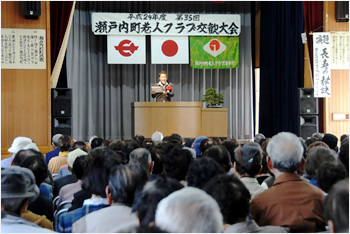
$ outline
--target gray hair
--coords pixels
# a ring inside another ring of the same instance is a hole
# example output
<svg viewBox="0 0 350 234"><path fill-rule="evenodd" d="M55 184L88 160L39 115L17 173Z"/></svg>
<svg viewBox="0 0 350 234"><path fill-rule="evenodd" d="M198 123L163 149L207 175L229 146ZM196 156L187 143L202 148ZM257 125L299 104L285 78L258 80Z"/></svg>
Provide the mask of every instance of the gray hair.
<svg viewBox="0 0 350 234"><path fill-rule="evenodd" d="M282 132L272 137L271 141L268 143L267 150L268 155L271 159L274 168L275 168L282 172L295 172L298 168L301 162L303 154L303 147L300 141L296 135L292 133L286 132Z"/></svg>
<svg viewBox="0 0 350 234"><path fill-rule="evenodd" d="M220 211L220 209L216 201L210 196L202 190L192 187L187 187L172 193L168 196L160 201L157 207L155 219L156 226L167 232L189 233L187 232L196 233L215 233L222 232L223 222L223 217Z"/></svg>
<svg viewBox="0 0 350 234"><path fill-rule="evenodd" d="M129 156L130 159L129 164L139 164L143 166L146 170L148 173L152 162L151 154L147 149L143 148L137 148L132 151Z"/></svg>
<svg viewBox="0 0 350 234"><path fill-rule="evenodd" d="M1 203L4 208L5 211L13 213L20 215L21 213L21 209L25 200L28 200L28 198L13 198L9 199L1 199Z"/></svg>
<svg viewBox="0 0 350 234"><path fill-rule="evenodd" d="M152 140L154 144L156 144L160 143L163 139L163 134L160 132L157 131L153 133L151 137Z"/></svg>

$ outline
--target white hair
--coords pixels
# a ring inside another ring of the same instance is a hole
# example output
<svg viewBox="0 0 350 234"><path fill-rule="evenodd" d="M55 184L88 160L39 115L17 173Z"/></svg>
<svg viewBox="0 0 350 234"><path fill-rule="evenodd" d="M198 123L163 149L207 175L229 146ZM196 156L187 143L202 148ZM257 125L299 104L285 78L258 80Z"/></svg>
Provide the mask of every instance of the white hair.
<svg viewBox="0 0 350 234"><path fill-rule="evenodd" d="M223 217L220 211L220 209L216 201L210 196L202 190L192 187L187 187L174 192L165 198L161 200L157 207L155 218L156 226L167 232L189 233L187 232L196 233L215 233L222 232L223 222Z"/></svg>
<svg viewBox="0 0 350 234"><path fill-rule="evenodd" d="M288 132L282 132L272 137L272 138L268 144L266 151L267 151L268 155L271 159L274 168L275 168L282 172L293 172L297 170L300 164L303 154L303 147L300 141L296 135L292 133Z"/></svg>
<svg viewBox="0 0 350 234"><path fill-rule="evenodd" d="M157 131L153 133L151 137L152 140L154 144L156 144L160 143L163 139L163 134L161 132Z"/></svg>

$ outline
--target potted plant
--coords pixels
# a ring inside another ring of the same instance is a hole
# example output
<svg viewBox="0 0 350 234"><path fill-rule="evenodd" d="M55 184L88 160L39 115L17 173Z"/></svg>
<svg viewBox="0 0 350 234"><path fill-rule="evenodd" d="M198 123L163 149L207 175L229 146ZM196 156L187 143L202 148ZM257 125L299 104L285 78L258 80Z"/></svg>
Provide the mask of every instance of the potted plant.
<svg viewBox="0 0 350 234"><path fill-rule="evenodd" d="M206 103L208 108L221 108L223 103L224 103L223 99L224 99L223 95L215 92L217 91L213 88L208 88L203 96L203 98L201 101Z"/></svg>

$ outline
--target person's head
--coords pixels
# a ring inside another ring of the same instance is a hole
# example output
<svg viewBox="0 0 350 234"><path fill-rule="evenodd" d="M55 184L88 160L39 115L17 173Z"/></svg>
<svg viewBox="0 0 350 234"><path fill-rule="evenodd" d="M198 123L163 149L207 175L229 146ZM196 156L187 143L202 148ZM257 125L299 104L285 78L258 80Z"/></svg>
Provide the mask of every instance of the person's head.
<svg viewBox="0 0 350 234"><path fill-rule="evenodd" d="M229 152L228 151L224 146L219 145L215 145L211 147L204 151L204 157L209 157L213 159L217 162L218 162L220 166L224 169L225 172L229 172L232 166L232 165Z"/></svg>
<svg viewBox="0 0 350 234"><path fill-rule="evenodd" d="M65 135L63 135L59 138L58 143L58 147L61 152L68 151L69 151L70 148L72 144L72 140L71 136Z"/></svg>
<svg viewBox="0 0 350 234"><path fill-rule="evenodd" d="M52 138L52 145L56 147L57 149L59 146L58 139L59 141L59 138L63 135L61 134L55 134Z"/></svg>
<svg viewBox="0 0 350 234"><path fill-rule="evenodd" d="M305 143L308 148L312 143L313 143L317 141L317 140L313 138L309 138L305 140Z"/></svg>
<svg viewBox="0 0 350 234"><path fill-rule="evenodd" d="M79 148L76 149L68 153L67 160L68 168L71 170L73 167L74 161L79 157L85 155L85 157L88 153L84 151Z"/></svg>
<svg viewBox="0 0 350 234"><path fill-rule="evenodd" d="M218 175L210 180L203 189L206 192L214 198L217 202L220 208L223 218L225 224L234 224L240 222L245 221L249 213L249 206L251 197L250 193L243 183L239 179L234 176L230 175Z"/></svg>
<svg viewBox="0 0 350 234"><path fill-rule="evenodd" d="M145 139L146 138L142 135L136 135L131 138L136 141L140 146L144 144L143 143Z"/></svg>
<svg viewBox="0 0 350 234"><path fill-rule="evenodd" d="M197 137L194 141L192 145L192 148L195 149L196 153L197 158L198 157L201 157L202 156L201 152L199 148L200 145L202 140L207 139L207 137L205 136L201 136Z"/></svg>
<svg viewBox="0 0 350 234"><path fill-rule="evenodd" d="M18 165L18 166L22 167L27 168L32 171L35 177L36 185L40 186L41 182L42 184L49 174L48 169L48 167L45 161L44 157L40 152L33 150L28 150L32 152L32 154L31 155L24 158L23 159Z"/></svg>
<svg viewBox="0 0 350 234"><path fill-rule="evenodd" d="M160 201L157 207L155 219L155 224L163 230L170 232L177 232L182 233L186 232L197 233L204 233L202 232L215 233L222 232L223 222L223 218L217 203L213 198L202 190L191 187L187 187L172 193L168 196Z"/></svg>
<svg viewBox="0 0 350 234"><path fill-rule="evenodd" d="M225 174L225 172L223 168L213 159L209 157L204 157L193 161L192 162L187 172L186 179L188 186L196 187L199 188L203 188L206 183L211 179L217 175L224 174Z"/></svg>
<svg viewBox="0 0 350 234"><path fill-rule="evenodd" d="M239 147L235 150L235 169L239 175L244 176L242 175L254 177L259 174L262 168L262 151L260 145L255 146L246 144L245 146Z"/></svg>
<svg viewBox="0 0 350 234"><path fill-rule="evenodd" d="M348 173L347 173L346 169L342 163L337 161L332 161L328 162L324 162L319 168L317 172L317 183L322 190L327 193L328 193L331 187L337 182L348 177Z"/></svg>
<svg viewBox="0 0 350 234"><path fill-rule="evenodd" d="M148 180L148 174L144 168L144 167L138 164L134 164L132 165L120 165L112 168L110 172L108 187L106 192L110 203L121 203L131 207L134 200L135 194L139 193L142 189L144 185Z"/></svg>
<svg viewBox="0 0 350 234"><path fill-rule="evenodd" d="M85 155L84 155L77 157L74 161L72 169L71 167L71 172L79 181L83 177L85 169L84 165L83 167L83 162L86 157L88 157Z"/></svg>
<svg viewBox="0 0 350 234"><path fill-rule="evenodd" d="M70 149L70 151L72 151L79 148L80 149L86 152L87 151L86 148L86 143L82 141L75 141L72 145Z"/></svg>
<svg viewBox="0 0 350 234"><path fill-rule="evenodd" d="M322 139L322 142L326 143L329 147L331 149L338 153L338 146L337 148L338 139L335 135L331 134L325 134Z"/></svg>
<svg viewBox="0 0 350 234"><path fill-rule="evenodd" d="M185 180L186 174L191 163L193 159L192 155L188 150L184 149L177 145L173 145L173 146L168 153L164 155L163 160L163 166L166 173L169 177L178 180L178 181Z"/></svg>
<svg viewBox="0 0 350 234"><path fill-rule="evenodd" d="M347 138L342 141L342 142L338 156L339 156L339 160L342 162L346 169L349 174L349 138Z"/></svg>
<svg viewBox="0 0 350 234"><path fill-rule="evenodd" d="M161 71L159 74L159 81L163 84L165 84L167 81L167 73L165 71Z"/></svg>
<svg viewBox="0 0 350 234"><path fill-rule="evenodd" d="M152 140L154 144L156 144L160 143L163 139L163 134L161 132L157 131L153 133L151 137Z"/></svg>
<svg viewBox="0 0 350 234"><path fill-rule="evenodd" d="M129 139L125 141L124 150L123 150L126 156L127 160L128 163L129 161L129 156L131 152L135 149L140 148L140 145L133 139Z"/></svg>
<svg viewBox="0 0 350 234"><path fill-rule="evenodd" d="M269 166L269 158L272 164L271 166L281 172L286 173L293 172L297 171L300 166L304 163L303 154L303 147L299 139L295 134L287 132L281 132L274 136L273 136L267 146L267 152L269 157L267 160Z"/></svg>
<svg viewBox="0 0 350 234"><path fill-rule="evenodd" d="M325 143L321 141L315 141L315 142L310 144L307 149L306 154L308 155L311 150L315 147L321 146L329 149L329 146Z"/></svg>
<svg viewBox="0 0 350 234"><path fill-rule="evenodd" d="M151 154L147 149L143 148L137 148L131 152L129 156L130 158L129 164L139 164L143 166L148 173L152 173L153 166L152 165L152 161Z"/></svg>
<svg viewBox="0 0 350 234"><path fill-rule="evenodd" d="M265 140L266 139L264 135L262 133L258 133L254 138L254 142L258 143L259 145L263 145L262 144Z"/></svg>
<svg viewBox="0 0 350 234"><path fill-rule="evenodd" d="M182 137L178 134L173 134L169 136L168 135L167 141L174 144L182 145L183 141Z"/></svg>
<svg viewBox="0 0 350 234"><path fill-rule="evenodd" d="M230 154L231 162L234 163L234 153L235 149L239 146L238 142L234 139L228 139L224 141L223 141L221 145L225 147L228 151Z"/></svg>
<svg viewBox="0 0 350 234"><path fill-rule="evenodd" d="M138 216L141 225L149 225L150 223L155 221L155 215L157 206L159 202L173 192L183 188L184 186L178 181L165 176L158 176L155 180L149 181L145 184L142 190L135 199L133 205L133 212L136 212Z"/></svg>
<svg viewBox="0 0 350 234"><path fill-rule="evenodd" d="M324 135L324 134L318 132L314 132L316 133L313 133L311 137L318 141L321 141Z"/></svg>
<svg viewBox="0 0 350 234"><path fill-rule="evenodd" d="M120 156L119 156L112 150L107 147L98 147L89 152L89 153L85 160L87 167L84 173L82 180L82 189L88 192L105 198L106 196L105 189L108 184L110 170L115 166L120 164L121 162Z"/></svg>
<svg viewBox="0 0 350 234"><path fill-rule="evenodd" d="M340 233L349 233L349 179L339 181L334 185L333 185L328 195L325 200L325 216L329 226L331 232Z"/></svg>
<svg viewBox="0 0 350 234"><path fill-rule="evenodd" d="M21 150L27 145L31 143L32 143L32 139L25 137L19 136L14 139L11 146L7 151L13 155L17 153L17 152Z"/></svg>
<svg viewBox="0 0 350 234"><path fill-rule="evenodd" d="M103 139L99 137L95 137L97 138L92 139L91 144L91 149L93 149L101 146L103 141Z"/></svg>
<svg viewBox="0 0 350 234"><path fill-rule="evenodd" d="M347 138L350 136L347 134L343 134L342 136L341 134L340 141L341 142L342 142Z"/></svg>
<svg viewBox="0 0 350 234"><path fill-rule="evenodd" d="M12 166L1 170L1 205L2 211L10 212L19 215L25 210L30 202L35 200L38 196L40 192L38 188L35 183L35 178L31 170L24 168L16 166Z"/></svg>
<svg viewBox="0 0 350 234"><path fill-rule="evenodd" d="M337 157L336 153L332 150L326 148L322 146L317 146L312 149L309 153L304 167L305 171L310 177L315 178L317 174L317 172L322 163L327 162L334 161Z"/></svg>
<svg viewBox="0 0 350 234"><path fill-rule="evenodd" d="M206 150L215 145L217 145L209 138L205 138L207 139L203 139L200 143L199 148L199 150L201 154L202 156Z"/></svg>

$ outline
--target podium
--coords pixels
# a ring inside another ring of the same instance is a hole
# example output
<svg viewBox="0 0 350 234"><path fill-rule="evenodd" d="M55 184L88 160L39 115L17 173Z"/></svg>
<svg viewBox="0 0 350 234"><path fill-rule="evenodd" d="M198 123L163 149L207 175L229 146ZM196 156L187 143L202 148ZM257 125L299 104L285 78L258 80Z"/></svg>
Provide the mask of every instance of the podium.
<svg viewBox="0 0 350 234"><path fill-rule="evenodd" d="M162 132L164 136L168 136L174 133L180 134L183 138L195 138L202 135L206 136L227 137L228 133L227 124L227 108L202 108L202 102L134 102L132 105L132 110L133 122L132 135L139 134L151 139L152 134L156 131Z"/></svg>

